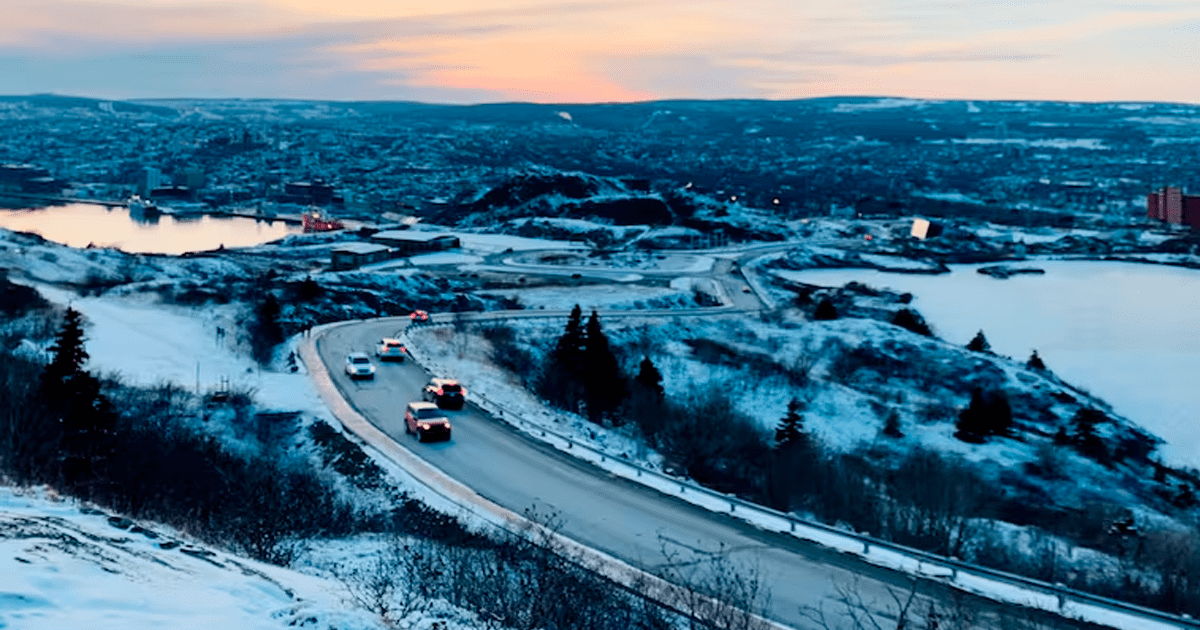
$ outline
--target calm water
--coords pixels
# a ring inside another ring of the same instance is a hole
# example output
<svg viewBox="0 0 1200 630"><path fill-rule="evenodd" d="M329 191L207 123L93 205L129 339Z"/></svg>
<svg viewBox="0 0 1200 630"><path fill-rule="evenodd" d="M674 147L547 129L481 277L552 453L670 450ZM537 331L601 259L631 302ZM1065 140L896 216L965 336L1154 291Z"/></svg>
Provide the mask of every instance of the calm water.
<svg viewBox="0 0 1200 630"><path fill-rule="evenodd" d="M924 315L942 339L962 345L982 329L995 352L1024 361L1035 348L1048 367L1069 383L1082 387L1112 404L1115 410L1168 441L1161 450L1169 461L1200 467L1200 271L1167 266L1106 262L1043 261L1020 265L1045 269L1045 276L1019 275L1003 281L976 273L977 265L955 266L950 274L931 276L886 273L870 270L815 270L779 273L791 279L836 287L852 280L914 294L913 306Z"/></svg>
<svg viewBox="0 0 1200 630"><path fill-rule="evenodd" d="M0 210L0 228L36 233L49 240L75 247L97 246L118 248L129 253L151 253L174 254L215 249L223 245L227 248L253 246L302 231L300 226L286 224L280 221L269 222L246 218L198 216L193 218L178 218L163 216L152 222L133 220L125 207L110 208L89 204L72 204L38 209Z"/></svg>

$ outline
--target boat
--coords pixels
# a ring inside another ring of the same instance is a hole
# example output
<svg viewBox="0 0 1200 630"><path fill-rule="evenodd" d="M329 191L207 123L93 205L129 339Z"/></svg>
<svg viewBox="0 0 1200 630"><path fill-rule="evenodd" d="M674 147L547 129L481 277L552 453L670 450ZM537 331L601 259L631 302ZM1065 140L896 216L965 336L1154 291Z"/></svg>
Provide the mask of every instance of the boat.
<svg viewBox="0 0 1200 630"><path fill-rule="evenodd" d="M340 221L336 219L323 217L318 209L313 208L303 214L302 217L303 232L322 232L339 230L344 228L344 224Z"/></svg>
<svg viewBox="0 0 1200 630"><path fill-rule="evenodd" d="M137 195L133 195L127 200L127 204L131 217L138 218L152 217L161 214L159 207L148 199L144 199Z"/></svg>

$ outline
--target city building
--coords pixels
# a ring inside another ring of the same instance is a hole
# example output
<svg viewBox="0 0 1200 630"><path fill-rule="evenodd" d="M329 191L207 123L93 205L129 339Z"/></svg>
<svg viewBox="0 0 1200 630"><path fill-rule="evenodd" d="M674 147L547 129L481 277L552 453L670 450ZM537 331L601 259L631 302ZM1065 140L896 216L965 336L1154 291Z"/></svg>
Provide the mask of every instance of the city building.
<svg viewBox="0 0 1200 630"><path fill-rule="evenodd" d="M138 194L144 197L150 197L153 191L168 185L169 182L160 169L153 167L144 167L140 174L138 184Z"/></svg>
<svg viewBox="0 0 1200 630"><path fill-rule="evenodd" d="M1175 225L1187 225L1193 228L1200 228L1200 196L1184 194L1180 187L1166 186L1147 195L1147 217Z"/></svg>
<svg viewBox="0 0 1200 630"><path fill-rule="evenodd" d="M29 164L1 164L0 169L0 192L43 192L39 190L30 190L30 188L39 188L37 182L53 181L46 169Z"/></svg>
<svg viewBox="0 0 1200 630"><path fill-rule="evenodd" d="M319 181L311 182L287 182L284 187L284 192L279 201L287 203L294 203L304 205L329 205L334 202L334 187Z"/></svg>

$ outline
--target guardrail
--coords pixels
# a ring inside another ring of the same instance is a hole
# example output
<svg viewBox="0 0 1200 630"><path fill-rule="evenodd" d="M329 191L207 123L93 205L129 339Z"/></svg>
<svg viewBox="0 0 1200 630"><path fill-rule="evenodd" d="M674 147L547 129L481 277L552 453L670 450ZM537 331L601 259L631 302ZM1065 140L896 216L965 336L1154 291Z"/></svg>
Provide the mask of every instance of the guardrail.
<svg viewBox="0 0 1200 630"><path fill-rule="evenodd" d="M1071 589L1061 584L1053 584L945 557L801 518L708 489L692 482L633 464L622 458L612 456L536 423L526 421L516 412L479 394L472 394L472 401L483 410L536 438L613 473L683 499L712 511L726 513L763 529L786 534L860 557L867 562L923 578L936 580L960 590L1003 603L1039 609L1069 618L1127 630L1155 630L1200 629L1200 622L1186 615L1176 615ZM434 372L445 374L445 370L415 345L409 332L453 323L450 315L440 314L430 317L433 323L405 330L406 346L415 361ZM518 313L481 313L476 317L460 321L483 321L514 318ZM527 318L566 318L566 311L531 312ZM621 316L634 317L657 316L645 311L627 312L611 311L602 314L608 317ZM714 308L722 314L741 312L737 309Z"/></svg>

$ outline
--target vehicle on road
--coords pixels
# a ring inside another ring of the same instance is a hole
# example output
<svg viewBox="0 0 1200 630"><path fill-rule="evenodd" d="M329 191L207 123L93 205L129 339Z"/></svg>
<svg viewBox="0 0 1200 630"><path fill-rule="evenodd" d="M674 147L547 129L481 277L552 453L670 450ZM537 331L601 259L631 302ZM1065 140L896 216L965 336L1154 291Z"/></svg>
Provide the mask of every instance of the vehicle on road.
<svg viewBox="0 0 1200 630"><path fill-rule="evenodd" d="M423 390L423 396L426 401L436 404L440 408L444 409L459 410L463 408L465 401L466 391L456 379L442 378L432 378Z"/></svg>
<svg viewBox="0 0 1200 630"><path fill-rule="evenodd" d="M347 355L345 366L345 373L352 379L373 379L375 374L375 368L370 359L364 352L354 352Z"/></svg>
<svg viewBox="0 0 1200 630"><path fill-rule="evenodd" d="M417 324L428 323L429 319L429 316L427 312L423 310L414 310L410 315L411 323Z"/></svg>
<svg viewBox="0 0 1200 630"><path fill-rule="evenodd" d="M405 409L405 433L414 434L419 442L440 438L448 441L451 437L451 428L450 421L440 409L434 404L422 401L409 402Z"/></svg>
<svg viewBox="0 0 1200 630"><path fill-rule="evenodd" d="M403 362L405 358L406 349L402 342L397 339L391 338L382 338L376 348L375 355L381 361L391 360Z"/></svg>

